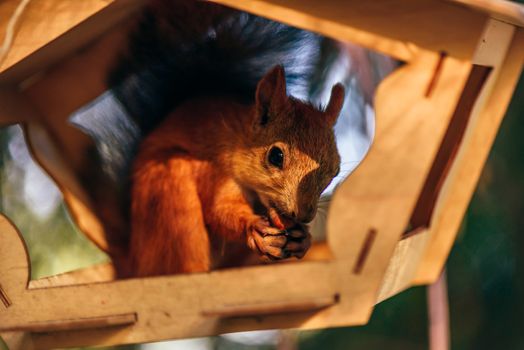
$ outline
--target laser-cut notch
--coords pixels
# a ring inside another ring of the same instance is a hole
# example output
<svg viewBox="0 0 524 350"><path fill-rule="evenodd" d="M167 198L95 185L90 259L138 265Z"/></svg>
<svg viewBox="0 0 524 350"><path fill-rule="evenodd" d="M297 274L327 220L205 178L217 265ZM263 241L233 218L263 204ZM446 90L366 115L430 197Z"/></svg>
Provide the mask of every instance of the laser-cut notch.
<svg viewBox="0 0 524 350"><path fill-rule="evenodd" d="M430 97L441 73L444 61L447 56L447 52L441 51L431 79L427 87L426 91L424 95L427 99L428 98Z"/></svg>
<svg viewBox="0 0 524 350"><path fill-rule="evenodd" d="M373 243L376 237L377 233L378 232L374 229L370 229L368 232L363 245L362 246L357 260L353 269L353 273L359 275L362 271L363 267L371 249Z"/></svg>
<svg viewBox="0 0 524 350"><path fill-rule="evenodd" d="M43 333L63 331L74 330L84 330L100 328L128 326L134 324L138 321L138 317L136 313L128 313L124 314L104 316L89 317L70 319L35 322L14 326L4 328L0 325L0 331L9 331L26 332Z"/></svg>
<svg viewBox="0 0 524 350"><path fill-rule="evenodd" d="M338 294L326 297L322 297L306 300L298 300L278 302L271 302L254 304L226 305L219 306L208 310L203 310L201 314L208 317L233 318L231 317L244 317L263 316L279 314L286 314L300 312L304 312L320 310L332 306L337 303L338 303L340 298Z"/></svg>
<svg viewBox="0 0 524 350"><path fill-rule="evenodd" d="M10 307L12 304L7 294L0 284L0 299L6 308Z"/></svg>

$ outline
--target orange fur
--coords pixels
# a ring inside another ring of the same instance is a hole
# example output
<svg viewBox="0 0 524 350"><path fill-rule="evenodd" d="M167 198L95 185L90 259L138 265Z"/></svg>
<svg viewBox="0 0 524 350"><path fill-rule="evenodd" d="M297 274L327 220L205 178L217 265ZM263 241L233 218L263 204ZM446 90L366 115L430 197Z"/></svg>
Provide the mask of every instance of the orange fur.
<svg viewBox="0 0 524 350"><path fill-rule="evenodd" d="M302 256L309 246L310 236L304 223L312 219L320 193L337 173L339 162L332 127L342 107L343 89L338 85L333 89L332 98L324 113L308 104L286 96L284 73L282 67L276 67L259 82L255 105L243 105L230 97L194 99L180 106L155 130L144 139L134 163L131 212L130 269L129 274L139 276L207 271L213 268L241 263L254 252L267 260ZM272 208L289 221L290 217L297 224L286 232L273 226L264 215L263 208ZM276 145L284 152L284 162L281 169L268 163L268 151Z"/></svg>

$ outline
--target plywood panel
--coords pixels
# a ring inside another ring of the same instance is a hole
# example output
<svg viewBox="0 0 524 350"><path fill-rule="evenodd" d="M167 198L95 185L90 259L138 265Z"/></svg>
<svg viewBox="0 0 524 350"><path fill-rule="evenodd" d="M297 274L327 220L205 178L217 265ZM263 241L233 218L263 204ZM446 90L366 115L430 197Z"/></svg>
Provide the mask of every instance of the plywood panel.
<svg viewBox="0 0 524 350"><path fill-rule="evenodd" d="M471 118L470 125L461 148L444 187L441 200L436 209L436 216L430 242L420 266L414 283L420 284L433 282L437 279L448 255L482 170L513 92L515 86L520 76L524 59L524 32L520 28L513 38L511 29L506 38L497 37L496 45L507 45L498 50L491 50L494 69L492 75L486 85L484 94L480 98Z"/></svg>
<svg viewBox="0 0 524 350"><path fill-rule="evenodd" d="M81 0L32 0L23 15L18 26L19 30L12 48L0 71L0 85L13 85L18 84L49 67L85 46L108 30L118 25L122 27L121 23L144 4L144 0ZM4 22L0 21L0 27L5 26ZM37 27L38 31L33 28L33 21ZM58 11L57 17L52 11Z"/></svg>
<svg viewBox="0 0 524 350"><path fill-rule="evenodd" d="M476 65L473 69L454 116L467 113L461 117L468 118L467 129L457 151L450 156L449 170L445 176L444 181L435 194L438 199L435 207L430 214L428 223L429 227L423 227L419 233L400 242L396 249L395 256L388 268L379 296L379 301L389 297L412 285L414 280L426 283L432 283L437 279L446 260L477 180L481 170L474 171L470 168L463 174L467 177L456 178L456 169L465 166L474 164L480 170L485 159L473 153L489 150L489 136L486 142L485 130L478 129L476 122L479 111L485 102L485 98L493 92L493 83L501 67L513 35L514 27L496 20L490 20L486 25L475 55L475 63L489 64L494 69ZM482 141L487 143L486 148L476 146L468 158L463 158L464 149L472 147L468 138L471 133L477 133ZM473 79L474 75L480 72L482 76L484 71L491 71L487 81ZM432 259L432 267L427 267L427 259ZM444 230L440 228L443 222L447 223ZM446 133L453 133L457 130L450 130ZM443 144L441 148L447 146Z"/></svg>
<svg viewBox="0 0 524 350"><path fill-rule="evenodd" d="M408 223L410 215L459 99L471 67L469 62L447 57L442 64L438 53L426 53L410 63L388 76L379 87L376 98L376 135L368 155L358 168L337 190L332 200L328 222L328 242L336 258L344 257L354 264L368 232L375 230L377 236L368 256L368 261L362 270L363 278L357 287L374 291L369 295L375 303L379 294L387 295L407 287L416 270L420 255L414 254L403 254L402 262L389 269L388 276L384 277L395 248ZM431 94L426 96L428 84L434 84ZM437 79L434 78L435 70L441 64ZM424 247L420 242L411 247ZM377 279L384 284L374 284Z"/></svg>
<svg viewBox="0 0 524 350"><path fill-rule="evenodd" d="M443 1L433 0L402 0L398 1L382 0L367 1L353 0L327 0L323 1L309 0L212 0L215 2L250 12L301 28L308 29L339 40L347 40L359 45L381 52L402 60L409 60L416 48L435 51L446 51L449 55L464 59L472 57L487 15Z"/></svg>
<svg viewBox="0 0 524 350"><path fill-rule="evenodd" d="M99 11L113 2L113 0L32 0L28 5L19 20L12 46L5 59L0 65L0 72L5 70L22 59L69 30L90 16ZM5 0L0 5L0 36L3 38L8 21L20 1L18 0Z"/></svg>
<svg viewBox="0 0 524 350"><path fill-rule="evenodd" d="M511 1L501 0L447 0L448 1L460 5L474 9L481 12L488 13L491 17L520 27L524 26L524 11L522 5L516 3Z"/></svg>

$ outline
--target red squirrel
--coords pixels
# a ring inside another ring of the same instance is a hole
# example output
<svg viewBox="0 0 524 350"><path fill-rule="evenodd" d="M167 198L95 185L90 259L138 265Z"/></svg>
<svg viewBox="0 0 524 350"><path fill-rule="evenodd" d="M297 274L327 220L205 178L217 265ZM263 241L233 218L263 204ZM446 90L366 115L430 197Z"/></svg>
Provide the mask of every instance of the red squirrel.
<svg viewBox="0 0 524 350"><path fill-rule="evenodd" d="M138 16L127 38L128 42L110 70L107 79L108 90L71 121L93 138L94 143L82 182L104 227L107 249L119 277L140 276L207 270L252 262L256 256L271 260L302 256L308 248L310 239L304 224L312 218L319 194L336 172L339 162L332 129L344 97L341 86L335 88L328 107L324 113L299 99L319 101L332 87L325 83L327 73L339 56L345 54L338 44L316 34L212 3L190 0L150 0Z"/></svg>
<svg viewBox="0 0 524 350"><path fill-rule="evenodd" d="M231 97L203 97L186 101L169 114L162 123L142 141L133 164L131 202L131 234L129 247L131 275L141 276L208 271L213 268L239 263L253 253L265 260L279 260L291 257L302 258L309 248L311 237L305 224L313 219L320 194L338 173L340 160L336 147L333 127L343 105L344 89L341 83L333 86L330 100L324 112L307 103L287 95L284 69L277 65L261 79L257 86L254 104L244 104Z"/></svg>

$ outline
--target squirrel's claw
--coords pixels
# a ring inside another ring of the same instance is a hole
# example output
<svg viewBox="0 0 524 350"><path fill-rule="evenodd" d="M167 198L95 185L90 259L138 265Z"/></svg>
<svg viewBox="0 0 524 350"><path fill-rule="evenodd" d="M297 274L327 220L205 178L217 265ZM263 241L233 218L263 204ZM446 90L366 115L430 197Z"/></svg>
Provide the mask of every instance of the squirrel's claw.
<svg viewBox="0 0 524 350"><path fill-rule="evenodd" d="M286 234L286 231L272 226L268 220L264 218L257 221L256 222L253 226L254 229L258 232L264 237L269 236L277 236Z"/></svg>
<svg viewBox="0 0 524 350"><path fill-rule="evenodd" d="M283 249L287 242L286 232L280 229L271 226L268 220L263 218L258 218L248 231L247 243L250 248L260 254L263 261L270 261L284 259L289 257L289 253L285 252Z"/></svg>

